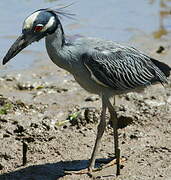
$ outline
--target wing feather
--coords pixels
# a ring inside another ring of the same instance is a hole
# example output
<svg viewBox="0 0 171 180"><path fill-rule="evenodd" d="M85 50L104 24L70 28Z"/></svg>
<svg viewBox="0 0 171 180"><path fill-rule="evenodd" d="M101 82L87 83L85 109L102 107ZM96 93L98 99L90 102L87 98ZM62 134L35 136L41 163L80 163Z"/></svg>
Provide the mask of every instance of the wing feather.
<svg viewBox="0 0 171 180"><path fill-rule="evenodd" d="M162 83L166 83L167 81L165 74L151 61L151 58L145 55L133 48L128 47L119 47L121 48L113 49L108 49L104 51L96 50L99 48L97 48L93 51L83 54L82 58L85 65L94 77L95 80L96 78L96 82L101 84L102 85L110 87L116 90L125 90L134 89L138 87L144 87L149 85L158 81Z"/></svg>

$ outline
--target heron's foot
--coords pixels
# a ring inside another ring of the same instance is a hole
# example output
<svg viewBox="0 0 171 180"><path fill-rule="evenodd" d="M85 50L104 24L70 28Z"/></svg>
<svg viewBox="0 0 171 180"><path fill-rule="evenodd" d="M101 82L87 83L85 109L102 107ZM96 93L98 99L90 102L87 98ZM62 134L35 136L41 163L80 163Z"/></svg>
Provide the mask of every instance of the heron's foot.
<svg viewBox="0 0 171 180"><path fill-rule="evenodd" d="M71 174L69 175L75 174L76 175L87 174L92 177L93 175L91 174L98 171L102 171L100 170L107 168L116 164L116 159L113 159L113 160L106 164L100 167L96 168L90 168L89 166L89 168L73 171L67 170L69 171L64 171L65 174ZM126 161L126 158L121 158L120 161L121 164Z"/></svg>
<svg viewBox="0 0 171 180"><path fill-rule="evenodd" d="M87 167L86 169L84 169L76 171L69 171L71 170L67 171L69 170L63 172L66 174L71 174L69 175L74 174L79 174L77 175L86 174L89 172Z"/></svg>
<svg viewBox="0 0 171 180"><path fill-rule="evenodd" d="M104 169L114 165L117 164L117 160L115 159L112 160L108 163L102 166L102 169ZM121 158L120 161L121 166L122 164L122 163L126 161L126 158Z"/></svg>
<svg viewBox="0 0 171 180"><path fill-rule="evenodd" d="M83 174L87 174L91 176L92 176L92 173L95 172L102 170L101 166L100 168L95 168L91 169L93 168L88 168L76 171L64 171L65 174L75 174L79 175Z"/></svg>

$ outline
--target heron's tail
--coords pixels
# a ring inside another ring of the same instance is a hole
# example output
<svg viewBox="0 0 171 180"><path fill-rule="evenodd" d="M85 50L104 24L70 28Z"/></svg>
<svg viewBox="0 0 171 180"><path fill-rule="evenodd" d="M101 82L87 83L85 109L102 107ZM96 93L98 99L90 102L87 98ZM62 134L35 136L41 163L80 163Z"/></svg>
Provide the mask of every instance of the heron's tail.
<svg viewBox="0 0 171 180"><path fill-rule="evenodd" d="M152 58L151 57L151 61L164 73L166 77L169 77L171 73L171 67L164 63L159 61Z"/></svg>

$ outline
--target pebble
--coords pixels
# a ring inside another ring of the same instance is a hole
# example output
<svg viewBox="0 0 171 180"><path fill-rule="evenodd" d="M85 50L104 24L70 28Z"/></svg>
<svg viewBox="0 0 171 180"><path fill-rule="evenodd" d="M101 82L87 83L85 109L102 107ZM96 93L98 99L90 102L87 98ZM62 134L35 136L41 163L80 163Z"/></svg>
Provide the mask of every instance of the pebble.
<svg viewBox="0 0 171 180"><path fill-rule="evenodd" d="M163 102L155 101L147 99L147 100L144 101L146 104L152 107L156 107L165 105L167 103Z"/></svg>
<svg viewBox="0 0 171 180"><path fill-rule="evenodd" d="M156 52L157 53L159 54L163 52L165 49L163 46L159 46L159 47Z"/></svg>
<svg viewBox="0 0 171 180"><path fill-rule="evenodd" d="M1 171L4 167L0 162L0 169Z"/></svg>
<svg viewBox="0 0 171 180"><path fill-rule="evenodd" d="M89 101L93 102L99 100L99 97L97 96L90 96L86 98L85 101Z"/></svg>

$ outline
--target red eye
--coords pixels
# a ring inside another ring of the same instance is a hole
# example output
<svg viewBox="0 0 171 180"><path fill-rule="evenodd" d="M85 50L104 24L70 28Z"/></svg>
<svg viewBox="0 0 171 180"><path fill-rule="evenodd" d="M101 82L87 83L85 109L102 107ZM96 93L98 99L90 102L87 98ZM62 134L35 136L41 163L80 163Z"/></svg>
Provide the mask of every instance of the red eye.
<svg viewBox="0 0 171 180"><path fill-rule="evenodd" d="M40 32L43 28L43 26L41 25L37 25L36 27L35 25L34 31L36 32Z"/></svg>

